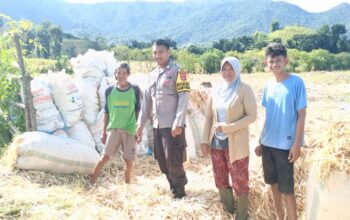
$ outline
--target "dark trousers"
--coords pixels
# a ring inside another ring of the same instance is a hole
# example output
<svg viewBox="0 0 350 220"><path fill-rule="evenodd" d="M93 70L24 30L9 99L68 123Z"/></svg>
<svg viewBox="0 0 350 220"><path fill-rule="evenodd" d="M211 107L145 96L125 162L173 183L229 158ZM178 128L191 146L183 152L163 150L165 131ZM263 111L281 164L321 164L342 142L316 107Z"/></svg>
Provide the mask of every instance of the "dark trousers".
<svg viewBox="0 0 350 220"><path fill-rule="evenodd" d="M187 179L185 171L182 163L186 160L186 148L185 130L184 127L182 133L174 138L171 134L171 128L153 128L154 134L154 152L155 158L158 162L161 172L167 175L167 177L171 182L173 186L177 187L186 185Z"/></svg>

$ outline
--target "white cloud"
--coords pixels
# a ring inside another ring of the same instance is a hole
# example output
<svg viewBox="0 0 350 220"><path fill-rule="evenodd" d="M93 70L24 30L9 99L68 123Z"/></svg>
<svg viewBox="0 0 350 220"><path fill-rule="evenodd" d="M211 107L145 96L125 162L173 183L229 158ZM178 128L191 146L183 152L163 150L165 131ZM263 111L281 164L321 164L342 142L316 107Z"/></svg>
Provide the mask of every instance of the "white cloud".
<svg viewBox="0 0 350 220"><path fill-rule="evenodd" d="M307 11L312 12L320 12L325 11L334 7L341 3L343 3L345 2L350 4L350 0L274 0L277 1L282 1L297 5Z"/></svg>

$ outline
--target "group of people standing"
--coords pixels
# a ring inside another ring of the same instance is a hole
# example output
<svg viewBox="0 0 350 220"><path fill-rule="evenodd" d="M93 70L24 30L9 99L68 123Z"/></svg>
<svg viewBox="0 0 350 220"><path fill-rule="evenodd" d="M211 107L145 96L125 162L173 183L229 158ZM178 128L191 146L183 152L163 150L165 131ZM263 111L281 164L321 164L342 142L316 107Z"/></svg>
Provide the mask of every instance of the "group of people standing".
<svg viewBox="0 0 350 220"><path fill-rule="evenodd" d="M106 146L105 150L92 175L90 182L95 182L104 165L121 147L126 166L125 171L125 182L130 183L135 155L136 142L141 140L143 127L148 119L152 119L154 138L154 155L159 165L161 172L165 174L174 198L180 199L186 196L185 186L188 182L183 164L186 159L186 141L185 136L187 103L189 98L190 86L187 73L170 59L170 49L168 43L161 39L155 41L152 49L153 57L158 66L150 73L150 82L143 95L137 85L132 84L127 81L130 71L128 64L124 63L119 65L115 72L117 83L106 90L106 101L104 123L104 130L102 140ZM220 72L223 81L218 87L213 89L209 99L201 141L201 148L204 156L211 155L215 184L219 191L220 199L227 211L235 215L236 219L248 219L249 169L249 124L255 121L257 116L257 104L254 93L250 86L242 81L240 75L240 64L238 59L234 57L227 57L222 60ZM300 155L300 148L303 144L303 135L307 103L305 86L302 79L296 75L287 73L285 68L288 63L287 52L286 48L280 43L272 43L267 46L266 53L266 66L274 75L274 79L265 86L261 103L265 110L265 123L255 152L257 156L262 156L262 160L265 184L270 184L274 203L275 214L277 219L284 219L283 197L288 219L297 219L296 204L294 189L293 165ZM231 176L231 184L228 177Z"/></svg>

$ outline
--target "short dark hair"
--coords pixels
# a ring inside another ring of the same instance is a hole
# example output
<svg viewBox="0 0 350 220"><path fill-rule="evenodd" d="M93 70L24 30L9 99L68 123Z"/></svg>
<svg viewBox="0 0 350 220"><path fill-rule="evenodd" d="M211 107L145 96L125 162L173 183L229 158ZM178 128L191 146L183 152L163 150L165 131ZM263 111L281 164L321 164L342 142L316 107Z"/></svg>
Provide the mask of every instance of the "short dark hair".
<svg viewBox="0 0 350 220"><path fill-rule="evenodd" d="M115 75L119 69L122 68L126 69L127 70L127 74L130 75L130 68L128 64L126 63L120 63L117 67L115 71Z"/></svg>
<svg viewBox="0 0 350 220"><path fill-rule="evenodd" d="M265 56L268 57L268 56L272 57L279 56L287 57L287 50L283 44L281 43L269 43L267 47L265 52Z"/></svg>
<svg viewBox="0 0 350 220"><path fill-rule="evenodd" d="M169 44L166 40L162 39L157 39L159 40L155 40L153 43L153 46L163 46L167 48L168 50L170 48Z"/></svg>

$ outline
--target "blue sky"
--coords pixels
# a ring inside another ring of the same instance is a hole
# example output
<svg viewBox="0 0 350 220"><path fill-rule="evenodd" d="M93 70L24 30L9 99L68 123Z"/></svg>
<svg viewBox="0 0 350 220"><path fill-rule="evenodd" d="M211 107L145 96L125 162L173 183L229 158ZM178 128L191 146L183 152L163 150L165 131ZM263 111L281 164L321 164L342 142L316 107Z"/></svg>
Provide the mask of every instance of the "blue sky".
<svg viewBox="0 0 350 220"><path fill-rule="evenodd" d="M280 0L283 1L288 2L297 5L307 11L312 12L319 12L327 10L343 2L346 2L350 4L350 0ZM121 1L126 2L139 1L141 0L66 0L64 1L76 3L74 2L85 3L94 3L112 1ZM187 0L145 0L143 1L158 2L165 1L178 2L182 2Z"/></svg>

